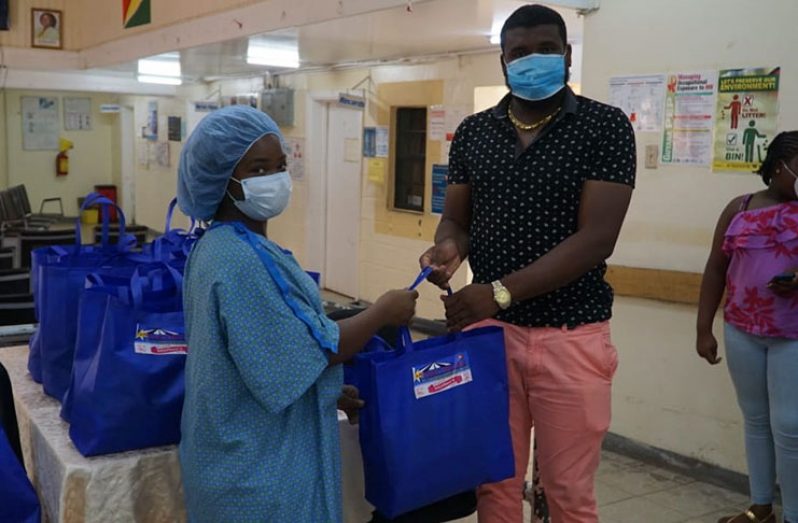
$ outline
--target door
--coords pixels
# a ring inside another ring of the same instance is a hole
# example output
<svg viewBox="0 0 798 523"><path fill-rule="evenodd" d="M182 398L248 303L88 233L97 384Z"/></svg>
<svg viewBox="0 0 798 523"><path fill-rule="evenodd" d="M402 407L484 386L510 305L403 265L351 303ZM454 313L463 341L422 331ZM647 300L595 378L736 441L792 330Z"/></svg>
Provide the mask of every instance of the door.
<svg viewBox="0 0 798 523"><path fill-rule="evenodd" d="M134 121L133 109L129 107L122 107L120 115L120 146L121 152L120 156L121 170L121 206L125 213L128 222L135 223L135 192L136 188L135 165L135 154Z"/></svg>
<svg viewBox="0 0 798 523"><path fill-rule="evenodd" d="M327 131L327 154L325 180L326 193L325 260L323 277L327 289L352 298L358 298L358 263L361 196L361 166L362 111L339 106L331 102L328 106Z"/></svg>

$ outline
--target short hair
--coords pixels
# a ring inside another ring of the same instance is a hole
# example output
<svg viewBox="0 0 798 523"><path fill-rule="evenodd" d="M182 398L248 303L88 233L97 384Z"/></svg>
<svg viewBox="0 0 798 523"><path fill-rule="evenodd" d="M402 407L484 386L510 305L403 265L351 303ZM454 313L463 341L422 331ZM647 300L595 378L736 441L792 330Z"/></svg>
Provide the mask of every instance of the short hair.
<svg viewBox="0 0 798 523"><path fill-rule="evenodd" d="M47 17L51 20L53 28L57 26L58 21L56 17L53 13L47 12L43 12L41 16L40 15L40 20L41 22L41 18L46 16Z"/></svg>
<svg viewBox="0 0 798 523"><path fill-rule="evenodd" d="M501 48L504 50L507 31L518 28L530 28L543 25L555 25L557 26L564 45L567 45L567 29L563 18L558 12L548 7L537 4L528 4L519 8L514 12L510 16L505 22L501 30L500 36Z"/></svg>
<svg viewBox="0 0 798 523"><path fill-rule="evenodd" d="M768 146L766 156L757 173L761 175L765 184L769 184L771 180L771 176L779 161L788 162L798 155L798 131L789 131L778 134Z"/></svg>

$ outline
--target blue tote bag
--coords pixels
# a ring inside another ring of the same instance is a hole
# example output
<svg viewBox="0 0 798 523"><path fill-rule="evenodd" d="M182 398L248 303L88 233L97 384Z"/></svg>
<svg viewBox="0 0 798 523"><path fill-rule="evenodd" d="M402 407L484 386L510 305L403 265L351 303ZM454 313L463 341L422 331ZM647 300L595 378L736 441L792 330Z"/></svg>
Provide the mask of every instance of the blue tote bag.
<svg viewBox="0 0 798 523"><path fill-rule="evenodd" d="M102 242L99 246L82 245L79 220L76 224L76 244L69 246L52 246L34 250L33 256L32 280L35 308L39 325L31 346L28 367L34 379L42 383L45 393L61 401L69 383L77 328L78 301L87 275L103 267L123 266L133 263L129 258L129 252L135 242L125 232L124 214L112 201L97 194L90 194L84 203L84 207L98 205L102 206L103 224ZM117 207L120 223L120 242L113 245L109 242L108 227L109 223L108 206Z"/></svg>
<svg viewBox="0 0 798 523"><path fill-rule="evenodd" d="M170 265L163 265L161 270L137 270L127 285L113 285L92 274L87 280L88 286L81 297L79 331L69 398L70 438L84 457L179 443L180 438L180 423L184 394L184 370L187 351L182 301L182 275Z"/></svg>
<svg viewBox="0 0 798 523"><path fill-rule="evenodd" d="M41 523L41 509L36 493L28 478L24 469L14 453L1 426L0 429L0 521L11 523Z"/></svg>
<svg viewBox="0 0 798 523"><path fill-rule="evenodd" d="M80 298L78 317L78 327L74 352L72 373L69 387L64 394L60 414L67 423L71 422L73 390L75 389L75 369L86 369L87 361L93 358L102 334L103 322L110 293L114 293L124 299L128 294L131 279L137 274L143 288L154 289L158 292L175 292L175 279L169 274L166 263L153 261L151 256L134 256L130 257L135 260L142 259L141 263L137 265L132 264L118 267L106 267L86 277L88 287L103 285L107 292L83 292ZM174 259L167 264L182 276L186 260Z"/></svg>
<svg viewBox="0 0 798 523"><path fill-rule="evenodd" d="M174 213L177 203L177 198L174 198L168 207L165 222L164 233L149 243L143 246L143 254L150 256L154 260L159 261L186 260L193 245L199 237L201 233L196 227L195 221L192 219L188 230L173 228L172 223Z"/></svg>
<svg viewBox="0 0 798 523"><path fill-rule="evenodd" d="M40 283L42 279L41 275L43 268L49 264L55 263L66 254L78 252L81 250L87 252L95 250L92 246L80 247L80 224L79 219L76 223L76 231L77 245L57 248L47 247L36 249L31 253L31 270L30 275L31 289L34 299L34 310L37 323L41 324L42 294ZM32 379L38 383L42 383L41 349L43 341L43 337L40 327L31 338L28 366ZM97 193L90 193L86 198L81 210L93 205L103 196ZM107 239L109 226L107 210L103 213L103 239Z"/></svg>
<svg viewBox="0 0 798 523"><path fill-rule="evenodd" d="M365 405L360 417L360 440L363 457L367 499L384 516L392 518L482 485L504 480L513 476L515 471L509 420L509 404L503 328L485 327L413 343L407 328L403 329L400 346L394 351L378 351L357 355L355 363L355 378ZM414 287L429 273L422 273Z"/></svg>

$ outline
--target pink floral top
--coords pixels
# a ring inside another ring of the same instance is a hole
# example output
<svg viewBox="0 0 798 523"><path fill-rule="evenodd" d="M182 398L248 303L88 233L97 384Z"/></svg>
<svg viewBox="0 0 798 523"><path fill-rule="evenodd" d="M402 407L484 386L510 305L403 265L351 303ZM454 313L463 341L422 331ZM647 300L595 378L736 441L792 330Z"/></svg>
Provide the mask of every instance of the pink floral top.
<svg viewBox="0 0 798 523"><path fill-rule="evenodd" d="M727 273L727 302L725 306L725 321L744 332L759 336L798 339L798 291L793 297L781 298L768 289L768 283L776 276L798 267L798 202L790 202L760 209L746 210L752 196L747 196L740 211L732 220L726 232L723 250L731 259Z"/></svg>

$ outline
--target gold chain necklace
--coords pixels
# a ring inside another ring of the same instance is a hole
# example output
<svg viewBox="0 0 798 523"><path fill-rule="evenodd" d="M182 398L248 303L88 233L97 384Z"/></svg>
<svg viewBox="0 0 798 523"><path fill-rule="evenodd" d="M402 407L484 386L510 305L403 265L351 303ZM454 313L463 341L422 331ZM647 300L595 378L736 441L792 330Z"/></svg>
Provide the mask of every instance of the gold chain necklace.
<svg viewBox="0 0 798 523"><path fill-rule="evenodd" d="M523 131L533 131L550 122L559 112L561 108L558 108L554 111L540 120L531 124L526 124L520 121L513 113L509 105L508 106L507 113L509 118L515 127Z"/></svg>

